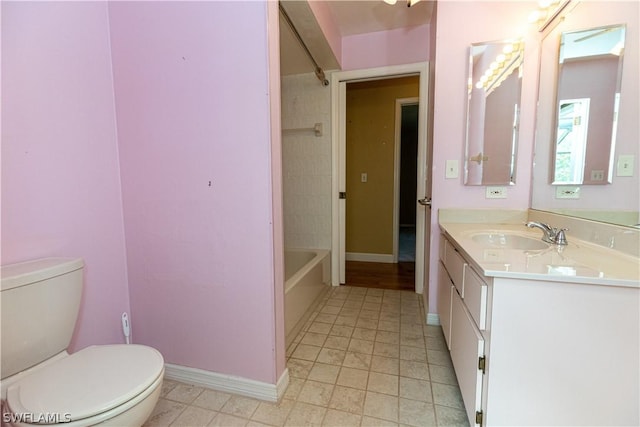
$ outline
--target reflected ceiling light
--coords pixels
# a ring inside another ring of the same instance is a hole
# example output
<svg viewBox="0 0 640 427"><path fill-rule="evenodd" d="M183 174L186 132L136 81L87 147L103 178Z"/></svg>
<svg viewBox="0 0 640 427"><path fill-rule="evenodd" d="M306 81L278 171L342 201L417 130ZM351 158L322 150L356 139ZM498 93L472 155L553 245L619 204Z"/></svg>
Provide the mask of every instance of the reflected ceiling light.
<svg viewBox="0 0 640 427"><path fill-rule="evenodd" d="M410 7L414 5L420 1L421 0L407 0L407 7ZM397 2L397 0L382 0L386 3L391 5L395 5Z"/></svg>
<svg viewBox="0 0 640 427"><path fill-rule="evenodd" d="M539 31L544 31L544 30L566 6L571 0L538 0L538 9L534 11L530 14L528 19L530 23L538 25Z"/></svg>
<svg viewBox="0 0 640 427"><path fill-rule="evenodd" d="M506 45L503 49L501 53L497 55L495 60L491 63L483 75L474 86L479 89L484 89L487 96L501 84L515 69L520 67L523 61L524 54L523 50L524 46L520 40ZM521 69L518 75L521 77Z"/></svg>

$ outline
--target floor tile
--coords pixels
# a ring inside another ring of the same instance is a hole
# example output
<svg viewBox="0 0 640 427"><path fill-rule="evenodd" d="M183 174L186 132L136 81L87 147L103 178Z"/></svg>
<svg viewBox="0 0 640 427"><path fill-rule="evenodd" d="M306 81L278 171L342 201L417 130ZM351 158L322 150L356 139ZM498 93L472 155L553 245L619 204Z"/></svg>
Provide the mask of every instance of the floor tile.
<svg viewBox="0 0 640 427"><path fill-rule="evenodd" d="M337 365L342 365L347 351L328 348L324 347L319 353L317 357L316 362Z"/></svg>
<svg viewBox="0 0 640 427"><path fill-rule="evenodd" d="M376 372L384 373L394 375L399 375L399 359L395 358L391 358L387 357L374 355L371 360L371 371Z"/></svg>
<svg viewBox="0 0 640 427"><path fill-rule="evenodd" d="M317 406L301 402L297 402L291 412L285 423L285 426L297 427L304 426L321 426L325 414L328 409Z"/></svg>
<svg viewBox="0 0 640 427"><path fill-rule="evenodd" d="M246 397L239 396L233 395L223 406L219 412L231 415L245 418L249 419L258 406L260 402L258 400Z"/></svg>
<svg viewBox="0 0 640 427"><path fill-rule="evenodd" d="M399 378L397 375L391 375L382 373L374 372L370 372L368 381L367 390L379 393L390 394L388 395L398 396L398 392Z"/></svg>
<svg viewBox="0 0 640 427"><path fill-rule="evenodd" d="M171 425L173 427L181 427L204 426L208 425L218 413L216 412L193 406L188 406Z"/></svg>
<svg viewBox="0 0 640 427"><path fill-rule="evenodd" d="M284 400L278 404L263 402L262 401L250 419L255 420L271 426L283 426L287 417L293 408L295 402L291 400Z"/></svg>
<svg viewBox="0 0 640 427"><path fill-rule="evenodd" d="M303 359L290 358L287 363L288 370L291 377L301 378L306 379L308 375L314 364L314 361L302 360Z"/></svg>
<svg viewBox="0 0 640 427"><path fill-rule="evenodd" d="M363 408L364 407L365 391L347 387L340 386L336 386L329 404L329 408L337 409L343 411L351 412L357 414L362 414Z"/></svg>
<svg viewBox="0 0 640 427"><path fill-rule="evenodd" d="M314 346L322 347L328 335L311 332L307 332L301 341L301 344L307 345Z"/></svg>
<svg viewBox="0 0 640 427"><path fill-rule="evenodd" d="M369 371L344 367L341 370L336 383L338 385L364 390L366 389Z"/></svg>
<svg viewBox="0 0 640 427"><path fill-rule="evenodd" d="M367 416L362 417L361 427L398 427L398 423L371 417Z"/></svg>
<svg viewBox="0 0 640 427"><path fill-rule="evenodd" d="M178 417L187 406L185 404L160 398L149 418L144 425L145 427L168 426Z"/></svg>
<svg viewBox="0 0 640 427"><path fill-rule="evenodd" d="M195 399L192 405L200 407L206 409L215 411L219 411L226 402L230 399L232 395L227 393L211 390L206 389Z"/></svg>
<svg viewBox="0 0 640 427"><path fill-rule="evenodd" d="M370 341L374 341L377 333L378 332L374 329L368 329L355 327L352 336L353 339L357 339Z"/></svg>
<svg viewBox="0 0 640 427"><path fill-rule="evenodd" d="M399 405L398 397L367 391L365 399L364 414L365 415L390 421L397 422L398 420L398 403Z"/></svg>
<svg viewBox="0 0 640 427"><path fill-rule="evenodd" d="M207 424L212 427L243 427L247 425L249 421L247 419L235 416L229 414L219 413L214 418L210 424Z"/></svg>
<svg viewBox="0 0 640 427"><path fill-rule="evenodd" d="M411 400L401 398L399 405L399 421L401 424L418 427L436 426L436 419L434 406L430 403Z"/></svg>
<svg viewBox="0 0 640 427"><path fill-rule="evenodd" d="M394 358L399 358L399 354L400 348L397 344L391 344L376 342L374 346L373 355Z"/></svg>
<svg viewBox="0 0 640 427"><path fill-rule="evenodd" d="M310 380L332 384L335 384L338 374L340 370L340 366L320 363L316 363L311 370L307 379Z"/></svg>
<svg viewBox="0 0 640 427"><path fill-rule="evenodd" d="M292 358L300 359L314 362L316 358L322 347L303 344L299 344L296 349L292 355Z"/></svg>
<svg viewBox="0 0 640 427"><path fill-rule="evenodd" d="M430 380L429 366L426 362L422 362L407 360L400 360L400 375L406 377L424 380Z"/></svg>
<svg viewBox="0 0 640 427"><path fill-rule="evenodd" d="M325 342L323 347L328 348L342 350L346 350L349 345L350 339L345 337L329 336Z"/></svg>
<svg viewBox="0 0 640 427"><path fill-rule="evenodd" d="M435 405L436 419L439 426L445 426L468 427L469 423L466 411L463 409L458 409L439 405Z"/></svg>
<svg viewBox="0 0 640 427"><path fill-rule="evenodd" d="M329 409L326 414L323 421L322 425L328 427L335 427L356 426L360 426L361 416L351 413L336 410L332 409Z"/></svg>
<svg viewBox="0 0 640 427"><path fill-rule="evenodd" d="M367 370L370 369L372 355L368 354L360 353L348 351L345 357L343 362L343 366L348 367Z"/></svg>
<svg viewBox="0 0 640 427"><path fill-rule="evenodd" d="M450 407L460 409L464 409L464 405L462 399L459 388L452 385L436 383L432 383L433 401L436 404Z"/></svg>
<svg viewBox="0 0 640 427"><path fill-rule="evenodd" d="M453 367L447 366L429 364L430 380L433 382L442 383L456 386L458 385L456 376Z"/></svg>
<svg viewBox="0 0 640 427"><path fill-rule="evenodd" d="M368 354L372 354L374 345L374 343L370 341L354 339L351 339L348 349L349 352L354 352Z"/></svg>
<svg viewBox="0 0 640 427"><path fill-rule="evenodd" d="M166 396L167 399L183 403L190 404L205 390L201 387L199 387L181 383L175 386Z"/></svg>
<svg viewBox="0 0 640 427"><path fill-rule="evenodd" d="M431 390L431 385L429 381L422 380L404 377L400 377L400 397L408 399L417 400L427 402L433 402Z"/></svg>
<svg viewBox="0 0 640 427"><path fill-rule="evenodd" d="M320 382L307 380L297 398L298 401L320 406L327 406L330 400L333 391L334 385Z"/></svg>

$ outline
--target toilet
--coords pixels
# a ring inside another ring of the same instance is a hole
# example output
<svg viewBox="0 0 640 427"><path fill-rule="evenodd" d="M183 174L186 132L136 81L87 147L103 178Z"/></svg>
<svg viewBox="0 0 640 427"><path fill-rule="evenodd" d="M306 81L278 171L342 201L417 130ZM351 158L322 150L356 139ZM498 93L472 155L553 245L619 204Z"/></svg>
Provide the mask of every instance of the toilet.
<svg viewBox="0 0 640 427"><path fill-rule="evenodd" d="M159 398L164 374L164 361L162 355L151 347L133 344L93 345L71 354L66 350L72 338L81 300L84 263L82 259L66 258L45 258L1 267L1 371L2 425L24 426L62 424L67 427L100 425L125 426L140 426L147 420Z"/></svg>

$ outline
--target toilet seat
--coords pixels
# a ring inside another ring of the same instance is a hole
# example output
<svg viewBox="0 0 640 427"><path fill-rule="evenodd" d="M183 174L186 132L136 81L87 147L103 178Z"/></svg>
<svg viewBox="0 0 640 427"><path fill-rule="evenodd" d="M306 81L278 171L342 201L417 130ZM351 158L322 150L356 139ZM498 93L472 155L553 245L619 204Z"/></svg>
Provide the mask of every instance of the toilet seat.
<svg viewBox="0 0 640 427"><path fill-rule="evenodd" d="M57 422L71 422L97 416L109 412L135 398L157 383L164 371L164 360L158 351L150 347L139 345L121 345L104 345L88 347L38 370L9 386L6 401L11 412L15 414L34 414L35 418L32 423L50 424L52 415ZM42 420L38 418L38 414L43 414Z"/></svg>

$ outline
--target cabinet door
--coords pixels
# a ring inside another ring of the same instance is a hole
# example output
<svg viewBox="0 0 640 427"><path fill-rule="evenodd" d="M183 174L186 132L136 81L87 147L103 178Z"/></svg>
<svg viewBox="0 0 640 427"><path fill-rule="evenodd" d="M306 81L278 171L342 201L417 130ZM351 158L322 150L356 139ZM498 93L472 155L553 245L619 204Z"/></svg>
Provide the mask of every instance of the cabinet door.
<svg viewBox="0 0 640 427"><path fill-rule="evenodd" d="M448 349L451 350L451 299L452 293L455 293L453 284L446 270L441 262L439 262L438 269L438 298L437 305L440 322Z"/></svg>
<svg viewBox="0 0 640 427"><path fill-rule="evenodd" d="M475 426L476 412L481 410L481 400L483 373L479 368L479 358L484 356L484 340L458 293L453 291L452 300L451 333L452 344L451 349L451 356L470 424Z"/></svg>

